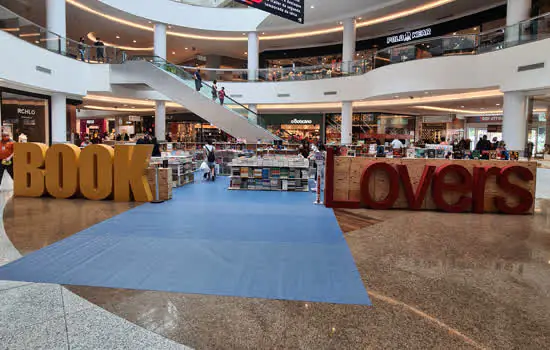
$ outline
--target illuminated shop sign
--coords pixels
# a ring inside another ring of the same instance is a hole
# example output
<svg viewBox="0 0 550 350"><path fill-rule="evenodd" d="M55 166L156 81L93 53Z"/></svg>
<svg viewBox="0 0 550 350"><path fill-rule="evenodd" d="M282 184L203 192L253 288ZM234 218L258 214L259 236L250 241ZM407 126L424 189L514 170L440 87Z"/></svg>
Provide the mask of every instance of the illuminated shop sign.
<svg viewBox="0 0 550 350"><path fill-rule="evenodd" d="M387 44L393 44L411 41L417 39L430 36L432 35L432 29L430 28L427 28L418 30L415 31L402 33L400 34L387 37Z"/></svg>
<svg viewBox="0 0 550 350"><path fill-rule="evenodd" d="M233 0L235 1L264 11L277 16L299 23L304 23L304 0Z"/></svg>
<svg viewBox="0 0 550 350"><path fill-rule="evenodd" d="M20 108L18 108L17 111L18 114L21 115L36 115L36 111L32 109Z"/></svg>
<svg viewBox="0 0 550 350"><path fill-rule="evenodd" d="M313 124L313 121L311 120L296 119L292 119L291 122L291 124Z"/></svg>

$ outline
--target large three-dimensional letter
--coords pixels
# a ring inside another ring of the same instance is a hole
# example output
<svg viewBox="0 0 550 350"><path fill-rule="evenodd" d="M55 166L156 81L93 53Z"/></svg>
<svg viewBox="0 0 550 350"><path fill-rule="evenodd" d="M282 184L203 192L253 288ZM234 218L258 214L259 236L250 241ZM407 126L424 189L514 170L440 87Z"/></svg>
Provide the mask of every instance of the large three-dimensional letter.
<svg viewBox="0 0 550 350"><path fill-rule="evenodd" d="M390 164L381 162L375 162L366 167L363 172L360 185L361 189L361 198L364 204L370 208L375 209L383 210L392 208L399 195L399 177L397 172ZM372 174L377 171L382 171L386 173L389 178L389 192L385 199L381 201L375 201L372 197L369 188L369 184Z"/></svg>
<svg viewBox="0 0 550 350"><path fill-rule="evenodd" d="M97 144L85 147L80 154L80 190L83 196L91 200L102 200L108 198L113 193L113 168L114 150L111 146Z"/></svg>
<svg viewBox="0 0 550 350"><path fill-rule="evenodd" d="M131 201L131 193L135 201L142 202L150 202L153 198L147 179L145 172L149 165L153 147L152 145L139 145L133 146L115 145L114 178L115 201Z"/></svg>
<svg viewBox="0 0 550 350"><path fill-rule="evenodd" d="M413 190L407 166L403 165L397 165L397 167L408 203L410 209L415 210L419 210L426 196L427 191L431 182L432 178L436 168L435 166L430 166L426 165L424 169L423 173L421 177L415 194Z"/></svg>
<svg viewBox="0 0 550 350"><path fill-rule="evenodd" d="M501 169L496 167L486 166L488 167L474 167L473 172L473 188L472 192L473 206L473 212L480 214L484 213L485 209L485 195L486 185L487 179L491 176L496 176L498 180Z"/></svg>
<svg viewBox="0 0 550 350"><path fill-rule="evenodd" d="M465 212L471 208L472 198L464 196L461 196L455 204L448 204L443 197L443 195L446 191L464 194L472 192L472 176L467 169L459 165L452 164L450 165L446 165L439 167L436 171L432 189L432 194L434 201L438 208L448 212L456 213ZM455 173L460 177L460 182L447 183L445 180L446 174Z"/></svg>
<svg viewBox="0 0 550 350"><path fill-rule="evenodd" d="M500 175L497 181L500 188L507 193L517 197L519 204L513 208L506 203L506 198L499 196L495 197L495 204L499 211L508 214L523 214L531 208L533 204L533 194L527 189L521 187L510 182L509 177L513 173L525 182L534 180L534 175L528 168L519 166L511 165L513 166L507 166L501 169Z"/></svg>
<svg viewBox="0 0 550 350"><path fill-rule="evenodd" d="M48 146L41 143L15 143L14 148L14 195L25 197L39 197L45 194L44 164L45 157Z"/></svg>
<svg viewBox="0 0 550 350"><path fill-rule="evenodd" d="M54 144L47 150L45 162L46 170L45 178L46 188L49 194L55 198L69 198L77 194L79 185L78 178L78 161L80 153L80 149L76 146L72 144Z"/></svg>

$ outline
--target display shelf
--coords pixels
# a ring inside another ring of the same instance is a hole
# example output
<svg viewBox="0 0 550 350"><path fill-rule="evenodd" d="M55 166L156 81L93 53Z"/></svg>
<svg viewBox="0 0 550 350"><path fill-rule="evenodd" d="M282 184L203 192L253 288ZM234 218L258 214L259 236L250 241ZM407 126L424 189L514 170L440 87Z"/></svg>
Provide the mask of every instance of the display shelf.
<svg viewBox="0 0 550 350"><path fill-rule="evenodd" d="M241 188L229 187L228 190L247 191L267 191L292 192L309 192L309 189L290 190L276 189L257 189Z"/></svg>

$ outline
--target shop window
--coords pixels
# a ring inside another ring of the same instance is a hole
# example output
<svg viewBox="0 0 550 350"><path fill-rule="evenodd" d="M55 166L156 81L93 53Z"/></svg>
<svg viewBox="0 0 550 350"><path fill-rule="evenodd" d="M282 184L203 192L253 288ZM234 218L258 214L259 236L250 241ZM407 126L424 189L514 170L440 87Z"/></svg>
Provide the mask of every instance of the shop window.
<svg viewBox="0 0 550 350"><path fill-rule="evenodd" d="M48 143L48 129L47 129L49 117L49 101L47 97L42 98L18 93L2 91L1 96L1 112L2 128L10 133L16 141L22 133L26 135L28 142L35 142Z"/></svg>

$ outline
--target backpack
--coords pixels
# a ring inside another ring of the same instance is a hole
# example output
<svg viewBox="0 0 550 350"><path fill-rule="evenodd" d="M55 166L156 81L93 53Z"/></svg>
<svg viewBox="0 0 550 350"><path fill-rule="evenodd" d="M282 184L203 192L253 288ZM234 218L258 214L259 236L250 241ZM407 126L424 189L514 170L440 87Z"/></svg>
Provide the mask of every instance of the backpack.
<svg viewBox="0 0 550 350"><path fill-rule="evenodd" d="M207 158L208 162L212 163L215 162L215 156L214 149L210 150L206 145L205 147L207 151Z"/></svg>

